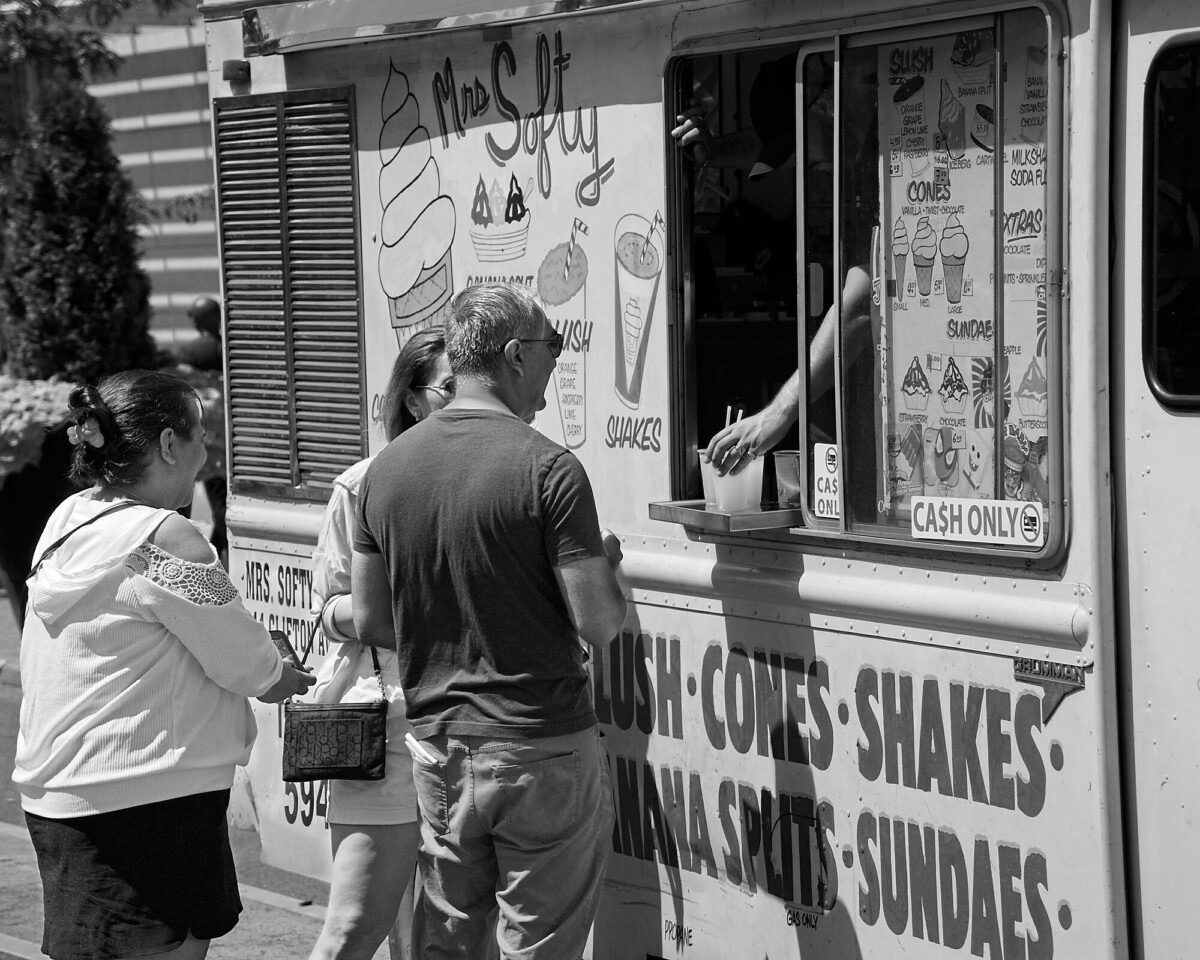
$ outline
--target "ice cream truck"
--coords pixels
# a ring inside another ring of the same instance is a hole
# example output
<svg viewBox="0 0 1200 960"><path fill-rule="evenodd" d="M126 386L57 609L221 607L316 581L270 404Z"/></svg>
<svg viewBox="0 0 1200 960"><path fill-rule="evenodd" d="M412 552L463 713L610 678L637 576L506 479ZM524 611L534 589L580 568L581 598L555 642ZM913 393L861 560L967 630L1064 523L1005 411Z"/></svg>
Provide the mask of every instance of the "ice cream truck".
<svg viewBox="0 0 1200 960"><path fill-rule="evenodd" d="M533 288L566 341L534 427L578 455L593 481L602 522L621 536L628 617L619 636L591 656L593 698L607 748L617 816L592 958L926 957L1190 957L1200 893L1199 645L1194 634L1200 515L1194 471L1200 446L1200 7L1180 0L896 3L891 0L587 0L509 5L503 0L204 2L225 316L232 574L250 608L319 664L328 651L313 623L311 555L332 479L385 443L377 417L390 366L407 337L446 318L453 293L479 281L510 281ZM237 818L260 829L269 862L320 877L328 871L327 785L281 783L278 707L256 706L261 738L234 799ZM798 388L773 449L731 478L700 468L710 437L771 403L791 382ZM701 149L671 136L689 110L709 134Z"/></svg>

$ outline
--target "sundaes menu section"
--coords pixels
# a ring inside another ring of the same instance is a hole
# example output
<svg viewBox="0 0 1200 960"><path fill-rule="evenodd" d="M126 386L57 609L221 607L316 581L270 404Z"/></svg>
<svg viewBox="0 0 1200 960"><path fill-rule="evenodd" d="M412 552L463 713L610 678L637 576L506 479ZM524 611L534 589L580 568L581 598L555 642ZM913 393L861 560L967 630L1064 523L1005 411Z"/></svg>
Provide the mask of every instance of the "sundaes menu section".
<svg viewBox="0 0 1200 960"><path fill-rule="evenodd" d="M882 363L879 418L884 436L880 507L884 518L928 539L959 539L953 530L916 530L915 516L928 498L981 501L1021 500L1048 505L1046 246L1046 36L1043 16L1025 13L998 18L989 26L878 47L881 192L883 296L880 338L886 361ZM1045 537L1044 509L1034 509L1040 525L1027 524L1019 546L1041 545Z"/></svg>

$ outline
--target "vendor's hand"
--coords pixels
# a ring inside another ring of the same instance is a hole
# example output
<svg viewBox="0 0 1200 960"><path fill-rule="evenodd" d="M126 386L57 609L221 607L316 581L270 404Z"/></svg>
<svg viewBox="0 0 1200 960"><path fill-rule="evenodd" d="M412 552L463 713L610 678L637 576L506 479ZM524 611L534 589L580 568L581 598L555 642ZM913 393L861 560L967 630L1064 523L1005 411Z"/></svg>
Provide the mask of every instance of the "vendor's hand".
<svg viewBox="0 0 1200 960"><path fill-rule="evenodd" d="M791 423L786 414L781 416L772 406L730 424L711 438L706 451L707 460L715 466L718 475L738 474L754 459L767 453L784 437Z"/></svg>
<svg viewBox="0 0 1200 960"><path fill-rule="evenodd" d="M677 126L672 129L671 134L683 150L689 151L693 159L698 165L702 165L708 161L711 155L711 138L705 118L703 108L693 103L677 116Z"/></svg>
<svg viewBox="0 0 1200 960"><path fill-rule="evenodd" d="M297 668L285 661L280 679L261 695L257 699L265 703L279 703L292 696L304 693L315 681L315 677L310 669L306 667Z"/></svg>

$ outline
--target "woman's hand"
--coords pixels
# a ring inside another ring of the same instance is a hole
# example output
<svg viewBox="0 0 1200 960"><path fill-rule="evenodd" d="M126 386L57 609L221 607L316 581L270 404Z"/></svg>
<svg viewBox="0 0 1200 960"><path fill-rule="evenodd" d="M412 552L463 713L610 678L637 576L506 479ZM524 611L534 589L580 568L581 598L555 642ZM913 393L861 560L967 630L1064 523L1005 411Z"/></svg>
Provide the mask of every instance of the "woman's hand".
<svg viewBox="0 0 1200 960"><path fill-rule="evenodd" d="M316 681L311 669L304 667L296 668L285 661L280 679L261 695L257 699L265 703L279 703L292 696L304 693Z"/></svg>

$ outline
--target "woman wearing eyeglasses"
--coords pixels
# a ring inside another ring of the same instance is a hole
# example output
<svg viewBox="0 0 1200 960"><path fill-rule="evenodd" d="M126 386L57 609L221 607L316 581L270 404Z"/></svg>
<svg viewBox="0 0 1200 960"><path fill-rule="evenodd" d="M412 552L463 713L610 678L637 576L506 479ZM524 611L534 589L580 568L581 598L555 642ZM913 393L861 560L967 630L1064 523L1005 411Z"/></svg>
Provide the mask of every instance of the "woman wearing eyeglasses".
<svg viewBox="0 0 1200 960"><path fill-rule="evenodd" d="M396 920L402 899L413 878L419 832L411 759L402 742L408 727L394 649L376 648L388 700L386 776L382 781L331 781L328 817L333 854L330 896L324 927L311 955L312 960L371 958ZM335 480L314 554L314 613L320 614L320 628L335 651L306 700L325 703L374 701L380 696L370 649L356 640L350 591L351 549L360 485L370 458L351 467ZM450 402L455 396L455 381L447 361L442 327L418 331L404 346L393 367L380 416L388 442Z"/></svg>

